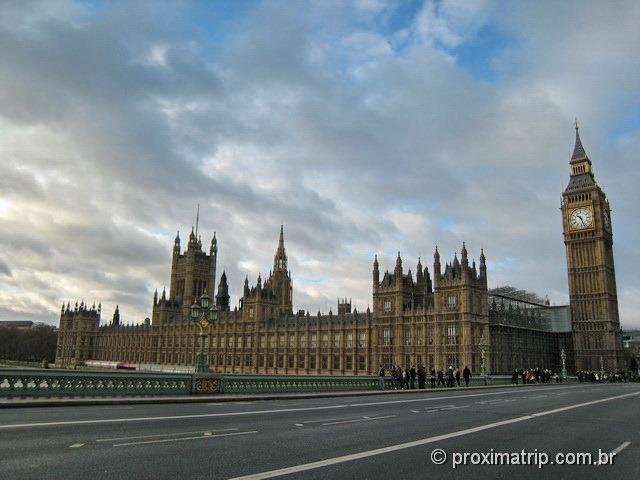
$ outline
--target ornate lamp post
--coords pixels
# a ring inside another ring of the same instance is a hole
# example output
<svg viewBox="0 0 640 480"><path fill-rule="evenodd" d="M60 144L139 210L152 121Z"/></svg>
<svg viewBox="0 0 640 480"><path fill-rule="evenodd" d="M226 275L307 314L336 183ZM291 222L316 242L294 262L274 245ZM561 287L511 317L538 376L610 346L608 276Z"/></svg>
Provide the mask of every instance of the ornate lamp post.
<svg viewBox="0 0 640 480"><path fill-rule="evenodd" d="M566 354L564 349L563 347L560 354L562 364L562 368L561 375L564 383L567 379L566 360Z"/></svg>
<svg viewBox="0 0 640 480"><path fill-rule="evenodd" d="M218 312L216 306L210 306L210 298L205 292L200 298L200 305L196 301L191 307L191 321L195 322L198 326L200 331L200 349L197 356L195 373L203 373L208 371L208 364L204 349L208 326L210 322L216 321Z"/></svg>
<svg viewBox="0 0 640 480"><path fill-rule="evenodd" d="M483 334L478 344L479 349L480 347L481 353L481 367L480 372L481 376L484 378L484 382L486 385L486 371L485 358L486 358L485 354L488 344Z"/></svg>
<svg viewBox="0 0 640 480"><path fill-rule="evenodd" d="M600 361L600 379L602 382L604 375L604 367L603 356L601 355L599 359Z"/></svg>

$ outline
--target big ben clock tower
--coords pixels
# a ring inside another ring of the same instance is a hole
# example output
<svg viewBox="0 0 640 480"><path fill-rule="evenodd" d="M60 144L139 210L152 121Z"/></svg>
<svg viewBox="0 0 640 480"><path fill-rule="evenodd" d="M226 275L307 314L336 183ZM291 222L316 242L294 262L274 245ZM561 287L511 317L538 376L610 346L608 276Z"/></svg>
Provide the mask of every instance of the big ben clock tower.
<svg viewBox="0 0 640 480"><path fill-rule="evenodd" d="M576 123L575 147L570 162L570 180L564 192L561 206L567 261L570 302L576 370L608 371L626 368L624 358L619 321L613 252L612 248L613 242L609 203L604 192L595 180L591 162L583 148Z"/></svg>

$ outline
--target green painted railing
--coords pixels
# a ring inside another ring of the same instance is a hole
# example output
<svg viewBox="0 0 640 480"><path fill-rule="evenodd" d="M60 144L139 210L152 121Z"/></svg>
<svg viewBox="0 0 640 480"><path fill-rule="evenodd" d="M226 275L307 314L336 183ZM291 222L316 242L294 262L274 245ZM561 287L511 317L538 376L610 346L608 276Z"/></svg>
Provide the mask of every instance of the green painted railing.
<svg viewBox="0 0 640 480"><path fill-rule="evenodd" d="M314 375L302 376L272 375L168 374L162 373L83 371L39 369L0 369L0 398L21 397L76 397L99 396L186 395L193 394L236 394L302 392L362 391L379 389L379 378L375 376L328 376ZM473 376L469 386L494 385L506 385L511 383L511 376L495 376L485 378L478 376ZM386 376L384 389L393 390L391 377ZM425 388L430 389L430 382L428 377ZM571 377L568 381L576 381L575 377ZM418 388L417 379L414 385Z"/></svg>
<svg viewBox="0 0 640 480"><path fill-rule="evenodd" d="M108 396L165 395L175 395L190 394L192 386L192 375L176 374L156 374L121 372L111 372L107 373L40 369L25 370L9 369L1 369L0 374L0 397L41 397Z"/></svg>
<svg viewBox="0 0 640 480"><path fill-rule="evenodd" d="M310 376L268 375L223 375L222 384L223 393L268 393L291 392L308 392L369 390L378 389L378 377L370 376Z"/></svg>

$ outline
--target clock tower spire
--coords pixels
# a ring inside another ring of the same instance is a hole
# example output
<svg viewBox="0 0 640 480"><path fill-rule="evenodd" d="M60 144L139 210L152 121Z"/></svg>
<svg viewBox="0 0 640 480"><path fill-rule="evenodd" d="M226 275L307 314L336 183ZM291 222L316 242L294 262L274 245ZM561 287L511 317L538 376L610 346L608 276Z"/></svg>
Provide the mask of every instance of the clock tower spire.
<svg viewBox="0 0 640 480"><path fill-rule="evenodd" d="M577 120L575 126L576 133L574 149L570 161L570 180L563 194L561 209L567 261L569 290L576 369L598 371L602 369L609 371L625 368L619 321L613 252L613 241L609 204L605 193L595 180L591 161L588 157L580 139Z"/></svg>

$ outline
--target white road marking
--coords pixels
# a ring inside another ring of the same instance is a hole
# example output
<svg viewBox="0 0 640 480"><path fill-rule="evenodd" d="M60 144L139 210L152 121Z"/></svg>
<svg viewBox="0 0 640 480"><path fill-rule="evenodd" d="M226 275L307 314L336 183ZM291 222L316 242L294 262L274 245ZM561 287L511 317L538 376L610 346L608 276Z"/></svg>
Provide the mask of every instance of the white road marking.
<svg viewBox="0 0 640 480"><path fill-rule="evenodd" d="M82 445L86 445L83 443L77 443L70 445L69 448L78 448L84 446Z"/></svg>
<svg viewBox="0 0 640 480"><path fill-rule="evenodd" d="M615 456L630 445L632 443L629 441L625 441L620 445L616 448L610 452L609 457L612 461ZM594 466L606 465L610 463L606 462L608 463L602 463L599 461L594 464Z"/></svg>
<svg viewBox="0 0 640 480"><path fill-rule="evenodd" d="M203 431L190 431L188 432L178 432L158 434L121 437L100 439L97 439L96 442L105 442L125 440L131 440L144 438L165 437L171 436L190 435L198 433L203 433ZM216 432L235 431L239 430L239 428L228 428L224 429L215 430Z"/></svg>
<svg viewBox="0 0 640 480"><path fill-rule="evenodd" d="M184 441L188 440L207 439L221 437L244 435L257 433L259 431L247 431L243 432L238 432L221 434L211 435L204 435L189 437L172 438L168 439L153 440L137 442L132 442L117 444L112 445L116 447L138 445L149 444L162 443Z"/></svg>
<svg viewBox="0 0 640 480"><path fill-rule="evenodd" d="M573 405L553 410L545 411L479 426L446 434L426 438L376 449L299 465L234 478L231 480L258 480L276 477L319 468L374 456L380 455L444 440L471 434L482 431L529 420L559 412L583 407L624 398L640 395L640 391L632 393L620 395Z"/></svg>
<svg viewBox="0 0 640 480"><path fill-rule="evenodd" d="M380 405L402 403L408 403L426 401L432 401L448 399L467 398L472 397L496 395L511 394L523 394L521 387L519 390L481 393L445 396L425 398L401 400L384 401L352 404L348 404L348 406L353 407ZM558 389L577 388L577 386L570 386L566 387L549 387L551 388ZM527 392L532 392L541 387L531 387L524 391Z"/></svg>
<svg viewBox="0 0 640 480"><path fill-rule="evenodd" d="M424 410L426 413L443 412L460 409L467 408L470 406L468 405L463 405L459 406L451 405L443 405L445 406L440 406L428 407L430 408Z"/></svg>
<svg viewBox="0 0 640 480"><path fill-rule="evenodd" d="M294 424L295 426L300 427L305 426L301 423L298 423Z"/></svg>
<svg viewBox="0 0 640 480"><path fill-rule="evenodd" d="M363 417L359 419L348 420L332 422L323 423L320 425L325 426L341 424L352 423L368 421L377 420L381 419L394 418L398 416L396 415L387 415L389 416L371 417Z"/></svg>
<svg viewBox="0 0 640 480"><path fill-rule="evenodd" d="M401 400L350 404L344 404L310 407L289 408L268 410L260 410L236 412L210 413L146 417L137 417L106 419L78 420L43 422L0 425L0 429L42 427L53 426L93 424L137 422L182 419L253 415L291 412L336 409L405 403L436 401L446 399L453 399L494 395L523 394L522 387L517 390L448 396ZM568 386L566 387L548 387L553 389L569 388L574 389L580 386ZM532 387L525 391L536 391L538 387Z"/></svg>
<svg viewBox="0 0 640 480"><path fill-rule="evenodd" d="M350 417L331 418L327 418L316 420L310 420L299 422L302 424L308 424L319 423L337 421L345 420L349 420L357 418L366 418L368 417L360 416L348 416Z"/></svg>
<svg viewBox="0 0 640 480"><path fill-rule="evenodd" d="M626 441L624 442L611 452L612 454L616 455L629 446L631 443L630 441Z"/></svg>
<svg viewBox="0 0 640 480"><path fill-rule="evenodd" d="M418 410L411 410L412 413L416 413L416 414L421 412Z"/></svg>
<svg viewBox="0 0 640 480"><path fill-rule="evenodd" d="M517 400L515 399L493 399L489 400L475 402L478 404L489 405L502 403L509 402L513 402Z"/></svg>

